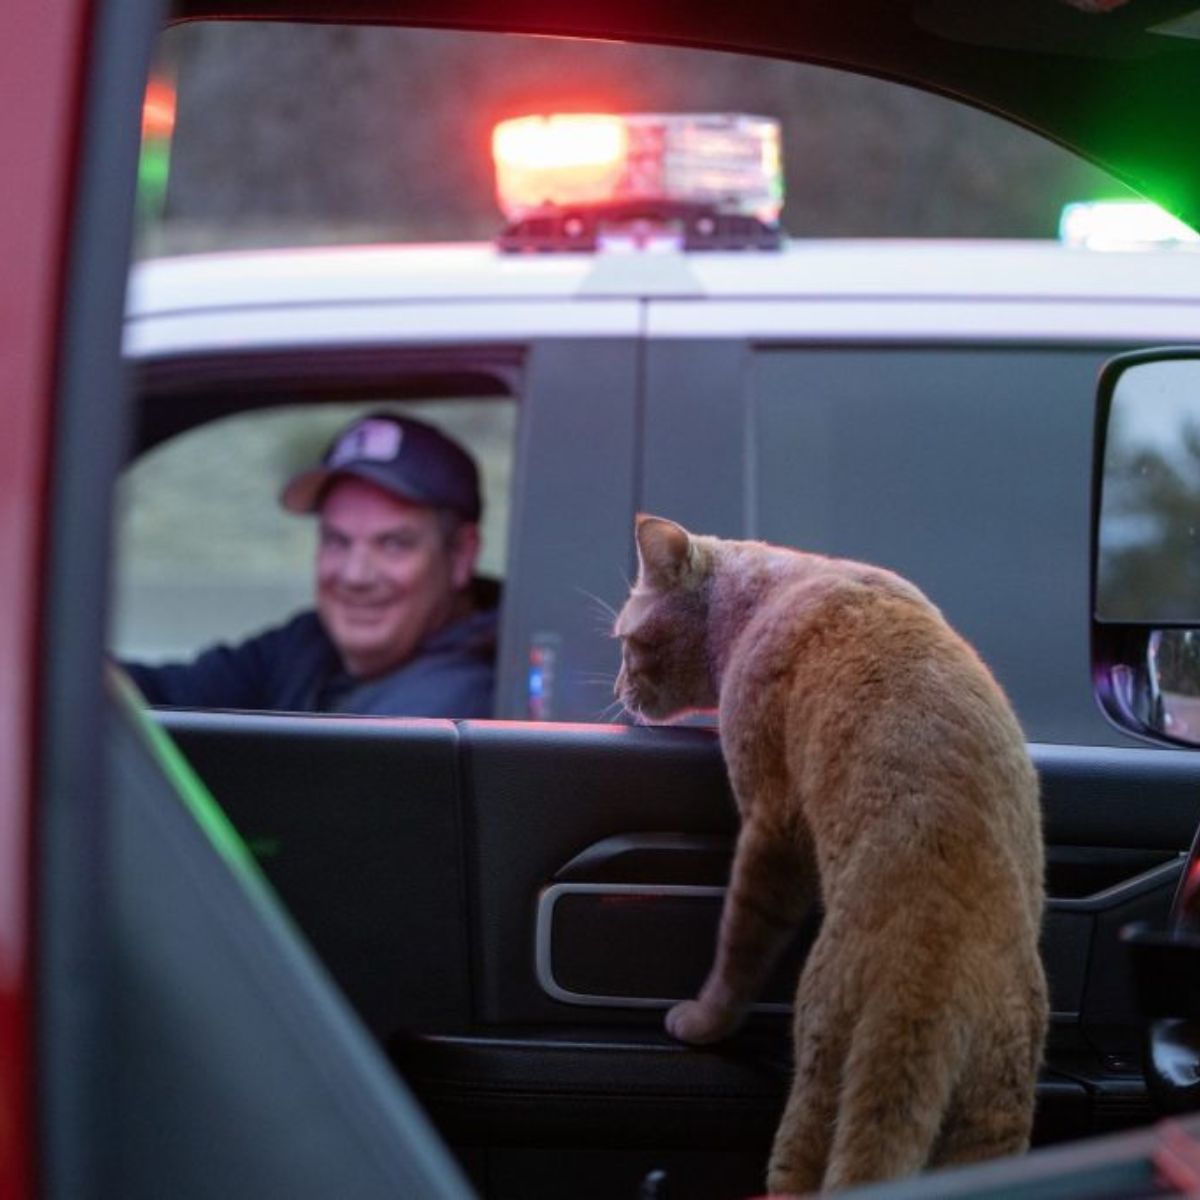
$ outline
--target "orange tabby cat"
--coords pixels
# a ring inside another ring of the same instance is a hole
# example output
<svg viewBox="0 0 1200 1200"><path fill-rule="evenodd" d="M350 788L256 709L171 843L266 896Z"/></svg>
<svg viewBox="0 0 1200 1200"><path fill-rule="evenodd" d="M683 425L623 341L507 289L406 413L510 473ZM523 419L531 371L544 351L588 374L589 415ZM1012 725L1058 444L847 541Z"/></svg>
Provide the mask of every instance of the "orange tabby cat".
<svg viewBox="0 0 1200 1200"><path fill-rule="evenodd" d="M795 994L795 1080L773 1146L766 1182L773 1193L832 1189L1021 1150L1029 1140L1035 1081L1047 1020L1047 994L1037 945L1043 900L1043 854L1036 778L1017 719L988 670L916 587L884 569L755 543L696 536L664 519L642 516L636 522L640 576L614 626L624 651L616 692L630 711L649 719L718 706L721 743L742 821L712 969L697 998L678 1004L666 1016L669 1033L692 1044L718 1040L736 1029L808 907L819 897L826 914Z"/></svg>

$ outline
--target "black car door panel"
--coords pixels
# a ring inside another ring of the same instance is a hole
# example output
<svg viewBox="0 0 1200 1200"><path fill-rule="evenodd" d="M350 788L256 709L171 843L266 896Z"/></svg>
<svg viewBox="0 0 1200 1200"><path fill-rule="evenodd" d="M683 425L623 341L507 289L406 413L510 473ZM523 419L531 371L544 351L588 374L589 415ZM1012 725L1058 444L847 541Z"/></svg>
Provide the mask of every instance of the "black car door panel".
<svg viewBox="0 0 1200 1200"><path fill-rule="evenodd" d="M453 723L187 712L161 713L160 717L238 829L294 919L376 1038L385 1039L402 1023L427 1031L462 1030L471 1020L465 889L459 825L458 735Z"/></svg>
<svg viewBox="0 0 1200 1200"><path fill-rule="evenodd" d="M673 1043L661 1030L664 1005L695 990L708 966L736 819L715 735L711 730L166 713L161 717L252 848L295 920L477 1177L484 1168L470 1156L487 1151L487 1171L499 1170L494 1154L586 1144L662 1155L721 1144L759 1162L782 1101L788 1074L788 997L814 918L745 1030L727 1045L699 1051ZM1048 901L1043 943L1055 1015L1039 1097L1038 1139L1050 1140L1138 1122L1150 1115L1136 1060L1140 1026L1119 930L1128 920L1164 917L1198 813L1200 762L1184 752L1033 746L1041 777L1048 851Z"/></svg>

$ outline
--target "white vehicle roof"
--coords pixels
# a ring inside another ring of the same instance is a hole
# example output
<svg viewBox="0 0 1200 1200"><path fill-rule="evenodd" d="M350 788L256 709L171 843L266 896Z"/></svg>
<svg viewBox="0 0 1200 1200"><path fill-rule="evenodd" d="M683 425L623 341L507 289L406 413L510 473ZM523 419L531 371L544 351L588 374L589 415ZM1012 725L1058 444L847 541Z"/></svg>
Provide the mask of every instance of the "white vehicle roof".
<svg viewBox="0 0 1200 1200"><path fill-rule="evenodd" d="M641 251L588 254L504 254L485 244L338 247L222 253L143 261L132 272L127 310L126 351L135 358L293 346L507 341L560 336L737 337L787 339L1157 342L1200 340L1200 254L1181 249L1105 252L1069 248L1052 241L792 240L781 252L697 253Z"/></svg>

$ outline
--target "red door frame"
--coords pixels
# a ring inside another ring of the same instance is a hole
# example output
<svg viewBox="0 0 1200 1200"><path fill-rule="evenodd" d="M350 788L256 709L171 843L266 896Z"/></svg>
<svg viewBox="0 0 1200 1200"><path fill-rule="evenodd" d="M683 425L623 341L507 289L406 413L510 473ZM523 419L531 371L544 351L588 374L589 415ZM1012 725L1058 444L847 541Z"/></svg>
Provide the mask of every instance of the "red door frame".
<svg viewBox="0 0 1200 1200"><path fill-rule="evenodd" d="M69 231L79 152L81 94L92 11L91 0L5 0L0 29L0 280L0 1200L29 1200L36 1188L34 1017L34 842L43 563L48 524L48 453L54 408Z"/></svg>

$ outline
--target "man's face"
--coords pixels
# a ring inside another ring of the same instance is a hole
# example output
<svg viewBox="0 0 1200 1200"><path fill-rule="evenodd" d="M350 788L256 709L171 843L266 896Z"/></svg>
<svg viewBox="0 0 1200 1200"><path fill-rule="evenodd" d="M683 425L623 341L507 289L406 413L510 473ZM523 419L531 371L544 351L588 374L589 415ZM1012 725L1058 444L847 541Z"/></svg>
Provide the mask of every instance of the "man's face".
<svg viewBox="0 0 1200 1200"><path fill-rule="evenodd" d="M434 509L404 501L361 480L346 478L334 483L320 506L316 576L317 610L349 673L363 677L376 676L406 662L422 639L460 614L463 592L472 577L478 548L477 526L464 524L448 543L441 523Z"/></svg>

